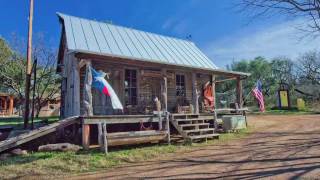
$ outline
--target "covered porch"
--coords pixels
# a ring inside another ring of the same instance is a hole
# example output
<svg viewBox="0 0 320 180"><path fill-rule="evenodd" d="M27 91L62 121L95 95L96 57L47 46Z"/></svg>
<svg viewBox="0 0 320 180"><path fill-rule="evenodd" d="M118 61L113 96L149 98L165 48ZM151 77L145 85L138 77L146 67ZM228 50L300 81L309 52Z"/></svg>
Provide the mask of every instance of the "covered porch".
<svg viewBox="0 0 320 180"><path fill-rule="evenodd" d="M89 148L92 143L90 141L94 135L94 130L98 133L96 142L107 152L107 147L128 144L134 144L150 142L158 142L162 141L170 143L170 124L174 127L183 138L192 140L213 138L219 136L215 132L218 127L217 120L221 114L239 114L243 115L246 109L243 108L242 81L249 75L244 73L230 72L222 70L208 70L183 67L154 63L149 63L138 61L133 61L128 59L82 53L76 53L74 62L77 68L73 68L79 75L78 83L80 88L78 92L79 100L79 110L82 117L82 141L84 148ZM90 67L107 73L106 79L111 85L119 97L124 107L123 111L113 109L109 97L91 87L91 78ZM216 107L216 85L227 81L236 81L236 101L232 102L237 106L220 109ZM205 95L212 95L212 103ZM210 93L204 92L209 89ZM70 103L67 107L72 107ZM210 86L208 89L203 88ZM155 99L159 99L158 103Z"/></svg>

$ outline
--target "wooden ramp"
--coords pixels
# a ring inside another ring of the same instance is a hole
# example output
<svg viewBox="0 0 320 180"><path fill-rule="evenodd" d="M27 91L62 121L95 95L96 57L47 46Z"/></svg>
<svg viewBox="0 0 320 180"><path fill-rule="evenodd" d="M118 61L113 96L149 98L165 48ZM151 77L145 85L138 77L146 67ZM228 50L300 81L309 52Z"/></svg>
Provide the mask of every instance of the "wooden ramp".
<svg viewBox="0 0 320 180"><path fill-rule="evenodd" d="M78 117L74 116L76 117L71 117L64 119L52 124L30 131L8 139L0 142L0 153L7 150L23 144L49 134L62 129L65 127L66 127L75 123L79 123L79 117Z"/></svg>
<svg viewBox="0 0 320 180"><path fill-rule="evenodd" d="M207 116L203 116L196 114L171 114L170 120L172 124L177 130L179 133L184 139L192 142L198 140L206 140L210 138L216 138L220 135L215 133L215 129L211 126L210 121L212 122L214 121L214 117L213 115Z"/></svg>

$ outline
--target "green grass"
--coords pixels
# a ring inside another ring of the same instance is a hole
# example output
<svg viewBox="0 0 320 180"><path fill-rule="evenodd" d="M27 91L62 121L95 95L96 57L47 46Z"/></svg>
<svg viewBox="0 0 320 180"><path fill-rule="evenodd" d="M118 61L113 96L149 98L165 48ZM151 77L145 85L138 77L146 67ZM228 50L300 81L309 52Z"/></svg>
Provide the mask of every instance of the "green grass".
<svg viewBox="0 0 320 180"><path fill-rule="evenodd" d="M250 114L259 115L302 115L315 114L319 114L320 112L307 110L303 111L295 110L267 110L264 112L263 113L258 111L250 112Z"/></svg>
<svg viewBox="0 0 320 180"><path fill-rule="evenodd" d="M8 126L12 126L16 128L22 127L23 125L23 118L19 117L15 117L11 118L12 117L8 118L0 118L0 126L4 126L4 125ZM55 122L59 120L59 117L39 117L34 119L34 123L38 123L42 121L43 120L48 119L49 123L51 123ZM31 124L31 119L30 122Z"/></svg>
<svg viewBox="0 0 320 180"><path fill-rule="evenodd" d="M90 172L104 169L118 166L127 163L140 162L163 157L173 153L187 152L193 149L220 143L244 137L252 132L250 129L237 132L238 133L231 133L221 134L219 140L211 140L207 142L188 144L159 145L140 147L142 146L128 149L114 150L110 152L106 155L97 150L86 151L82 151L78 153L68 152L49 152L51 153L37 152L31 153L25 156L15 157L11 157L3 161L0 161L0 174L5 176L3 178L15 178L26 175L37 175L54 176L75 174L85 172Z"/></svg>

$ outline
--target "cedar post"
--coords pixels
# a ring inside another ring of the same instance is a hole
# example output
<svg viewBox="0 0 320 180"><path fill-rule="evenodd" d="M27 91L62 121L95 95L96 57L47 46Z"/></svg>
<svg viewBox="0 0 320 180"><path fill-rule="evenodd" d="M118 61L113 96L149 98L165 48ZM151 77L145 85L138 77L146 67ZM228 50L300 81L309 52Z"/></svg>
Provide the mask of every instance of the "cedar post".
<svg viewBox="0 0 320 180"><path fill-rule="evenodd" d="M161 89L162 93L163 105L163 109L165 116L167 113L167 80L166 69L162 69L163 83L162 81ZM161 129L159 128L161 131L162 127L162 117L160 117L159 123L159 127L161 127Z"/></svg>
<svg viewBox="0 0 320 180"><path fill-rule="evenodd" d="M82 115L85 117L87 116L91 116L93 115L92 104L92 94L91 90L92 80L91 67L91 63L92 62L88 61L86 63L86 72L84 85L83 100L84 111ZM83 124L82 127L82 144L85 150L89 149L90 141L90 125L86 124Z"/></svg>
<svg viewBox="0 0 320 180"><path fill-rule="evenodd" d="M193 108L194 106L193 111L194 114L199 114L199 104L198 99L199 99L197 87L196 73L193 72L192 75L192 92L193 98L192 96Z"/></svg>
<svg viewBox="0 0 320 180"><path fill-rule="evenodd" d="M90 125L86 124L83 124L82 127L82 144L84 149L87 150L89 149L90 143Z"/></svg>
<svg viewBox="0 0 320 180"><path fill-rule="evenodd" d="M103 129L103 137L104 151L107 155L108 151L108 147L107 136L107 132L106 123L102 123L104 124L101 126L103 126L102 131Z"/></svg>
<svg viewBox="0 0 320 180"><path fill-rule="evenodd" d="M164 112L164 113L166 120L166 125L167 137L167 141L169 145L171 141L170 136L170 132L169 115L168 109L167 94L167 90L168 92L167 88L168 84L167 86L167 76L166 69L164 69L162 70L163 78L163 86L162 90L163 100L164 108L163 106Z"/></svg>
<svg viewBox="0 0 320 180"><path fill-rule="evenodd" d="M14 101L14 97L11 95L10 94L9 101L9 110L8 114L11 115L13 114Z"/></svg>
<svg viewBox="0 0 320 180"><path fill-rule="evenodd" d="M98 143L100 147L100 150L103 151L104 149L103 133L103 128L102 123L98 123Z"/></svg>
<svg viewBox="0 0 320 180"><path fill-rule="evenodd" d="M213 101L214 111L216 108L216 84L215 86L216 82L216 77L213 73L212 76L212 80L211 78L212 84L212 94L213 100L214 102Z"/></svg>
<svg viewBox="0 0 320 180"><path fill-rule="evenodd" d="M5 113L7 116L9 112L8 113L7 101L7 97L5 97L4 101L4 105Z"/></svg>
<svg viewBox="0 0 320 180"><path fill-rule="evenodd" d="M236 89L237 93L237 102L239 106L239 108L242 108L242 103L243 99L242 94L242 82L240 78L241 77L237 77L237 78L236 82L237 80L237 85Z"/></svg>

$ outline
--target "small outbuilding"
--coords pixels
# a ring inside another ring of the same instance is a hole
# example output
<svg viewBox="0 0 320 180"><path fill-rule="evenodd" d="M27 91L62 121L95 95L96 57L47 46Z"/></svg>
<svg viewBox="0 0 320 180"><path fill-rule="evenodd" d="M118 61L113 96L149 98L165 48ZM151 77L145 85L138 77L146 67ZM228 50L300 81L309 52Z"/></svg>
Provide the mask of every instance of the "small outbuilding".
<svg viewBox="0 0 320 180"><path fill-rule="evenodd" d="M86 148L89 144L89 134L92 124L99 124L99 134L108 132L110 138L106 143L118 145L124 144L122 135L135 137L134 143L140 140L136 137L154 136L166 137L170 142L169 129L169 120L183 137L193 139L214 137L214 130L208 121L215 118L214 113L217 109L215 103L215 89L216 83L228 80L235 80L237 85L236 103L242 108L242 81L250 74L239 72L227 71L219 68L191 41L157 34L97 21L90 20L58 13L59 20L62 26L57 72L62 75L61 98L61 117L81 116L83 125L83 142ZM95 89L91 89L91 79L90 66L107 74L106 79L114 89L124 107L123 111L112 109L109 98ZM127 124L119 128L112 128L118 124ZM157 98L160 103L161 107L154 102ZM103 143L100 137L98 139L99 143ZM131 123L139 125L127 126ZM123 131L131 131L125 135ZM151 134L151 129L156 132ZM105 124L108 128L104 129Z"/></svg>

